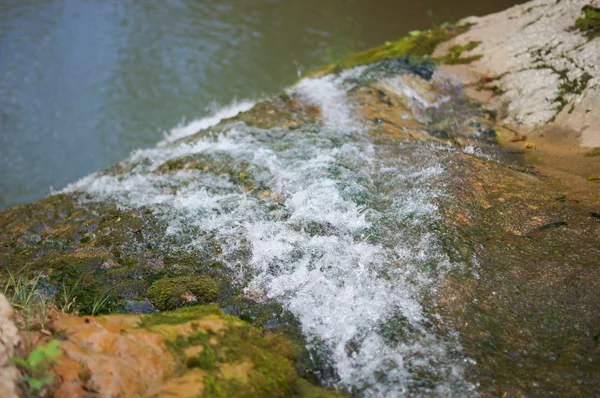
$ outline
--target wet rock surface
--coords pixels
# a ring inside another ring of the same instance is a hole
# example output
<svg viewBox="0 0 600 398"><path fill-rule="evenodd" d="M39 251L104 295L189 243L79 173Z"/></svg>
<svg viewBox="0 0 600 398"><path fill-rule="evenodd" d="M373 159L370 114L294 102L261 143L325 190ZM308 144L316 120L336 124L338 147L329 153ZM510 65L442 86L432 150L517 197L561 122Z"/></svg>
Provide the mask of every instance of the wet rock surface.
<svg viewBox="0 0 600 398"><path fill-rule="evenodd" d="M146 314L154 312L155 308L147 298L143 300L127 300L124 307L125 311L134 314Z"/></svg>
<svg viewBox="0 0 600 398"><path fill-rule="evenodd" d="M507 170L497 164L485 164L474 158L456 164L463 169L461 181L454 186L465 202L449 204L448 212L454 216L448 227L459 256L471 256L469 272L449 279L436 300L449 329L459 331L466 355L473 360L473 371L485 396L506 394L531 396L553 394L561 396L593 395L598 386L600 348L596 336L600 327L600 310L594 298L600 288L598 270L600 223L588 216L589 210L598 206L600 202L594 191L575 193L556 180L542 174L533 175L516 170Z"/></svg>

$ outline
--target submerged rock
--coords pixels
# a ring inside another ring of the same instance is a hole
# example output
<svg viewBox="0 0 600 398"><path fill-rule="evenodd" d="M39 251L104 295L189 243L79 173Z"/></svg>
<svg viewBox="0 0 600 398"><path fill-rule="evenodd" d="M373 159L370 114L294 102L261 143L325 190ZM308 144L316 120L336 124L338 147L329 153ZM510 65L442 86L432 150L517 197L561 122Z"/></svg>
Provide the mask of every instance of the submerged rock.
<svg viewBox="0 0 600 398"><path fill-rule="evenodd" d="M600 348L593 338L600 326L600 308L595 297L600 289L597 261L600 256L598 241L600 225L587 215L587 210L599 204L596 192L572 189L564 202L554 199L566 188L562 181L544 176L535 176L474 158L466 158L456 166L461 170L461 179L454 184L455 194L464 200L449 203L446 234L456 255L464 258L470 265L463 274L458 273L446 280L442 289L430 298L437 304L444 327L449 333L458 332L466 356L473 360L471 377L480 383L479 391L486 397L500 394L573 396L594 394L599 385Z"/></svg>

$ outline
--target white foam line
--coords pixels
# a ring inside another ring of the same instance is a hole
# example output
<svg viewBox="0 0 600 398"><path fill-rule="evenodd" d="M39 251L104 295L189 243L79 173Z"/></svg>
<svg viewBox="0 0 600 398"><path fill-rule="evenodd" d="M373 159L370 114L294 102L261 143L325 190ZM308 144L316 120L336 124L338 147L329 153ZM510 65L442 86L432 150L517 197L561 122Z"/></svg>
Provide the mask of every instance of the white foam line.
<svg viewBox="0 0 600 398"><path fill-rule="evenodd" d="M242 112L249 110L255 105L255 101L244 100L240 101L233 101L230 105L220 108L213 114L204 118L198 119L186 124L182 124L170 130L162 141L157 146L163 146L183 138L193 135L200 131L214 126L221 122L222 120L233 117Z"/></svg>

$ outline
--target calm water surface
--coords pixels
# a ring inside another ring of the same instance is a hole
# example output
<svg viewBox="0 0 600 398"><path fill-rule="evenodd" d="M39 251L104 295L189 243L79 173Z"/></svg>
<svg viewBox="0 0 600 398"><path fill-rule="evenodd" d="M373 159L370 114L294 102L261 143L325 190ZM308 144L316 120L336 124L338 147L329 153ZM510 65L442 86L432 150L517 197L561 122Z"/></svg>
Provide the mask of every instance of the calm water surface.
<svg viewBox="0 0 600 398"><path fill-rule="evenodd" d="M211 114L218 107L236 100L252 99L275 93L296 80L298 75L336 59L348 52L360 50L404 35L408 30L429 28L434 23L498 11L518 2L514 0L449 0L172 0L168 1L2 0L0 4L0 208L37 199L91 172L124 158L134 149L154 146L175 125Z"/></svg>

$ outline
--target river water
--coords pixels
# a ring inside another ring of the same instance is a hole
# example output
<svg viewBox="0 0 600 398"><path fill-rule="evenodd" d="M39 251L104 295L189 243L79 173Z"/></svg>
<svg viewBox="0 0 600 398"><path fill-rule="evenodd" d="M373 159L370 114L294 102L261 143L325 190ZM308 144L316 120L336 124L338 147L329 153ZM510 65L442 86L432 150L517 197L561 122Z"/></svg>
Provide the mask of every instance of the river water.
<svg viewBox="0 0 600 398"><path fill-rule="evenodd" d="M134 149L152 147L177 125L210 115L222 106L275 93L295 81L300 74L327 63L348 52L360 50L403 35L410 30L428 28L434 23L502 10L518 1L512 0L458 1L362 0L226 0L222 1L190 0L151 1L25 0L3 0L0 4L0 208L40 198L91 172L124 158Z"/></svg>

